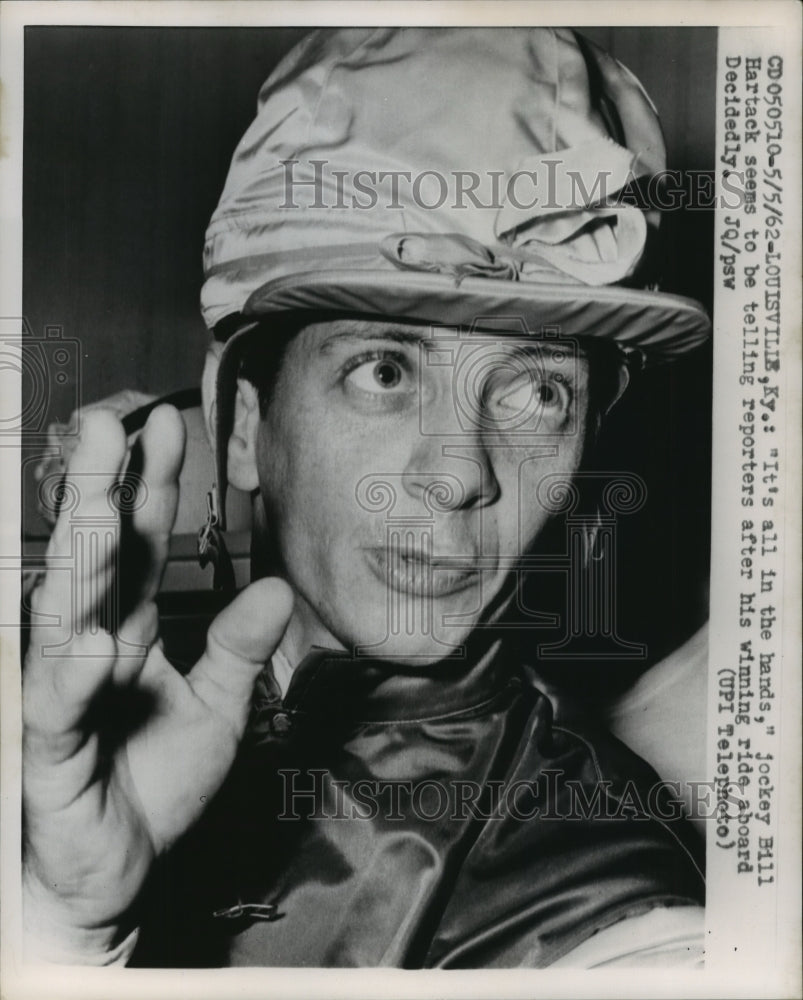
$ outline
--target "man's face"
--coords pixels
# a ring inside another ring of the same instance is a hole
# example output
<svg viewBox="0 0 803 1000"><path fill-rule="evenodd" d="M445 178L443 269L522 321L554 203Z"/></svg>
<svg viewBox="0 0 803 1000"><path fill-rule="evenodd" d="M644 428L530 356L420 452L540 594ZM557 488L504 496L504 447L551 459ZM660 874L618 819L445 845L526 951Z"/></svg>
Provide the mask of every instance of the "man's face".
<svg viewBox="0 0 803 1000"><path fill-rule="evenodd" d="M257 434L257 471L271 531L297 600L292 626L296 647L334 646L424 665L455 652L480 620L488 620L514 591L512 569L538 536L550 516L536 498L537 485L546 474L571 475L578 467L583 443L588 380L587 361L572 350L525 338L474 335L443 341L425 326L343 319L306 326L289 344Z"/></svg>

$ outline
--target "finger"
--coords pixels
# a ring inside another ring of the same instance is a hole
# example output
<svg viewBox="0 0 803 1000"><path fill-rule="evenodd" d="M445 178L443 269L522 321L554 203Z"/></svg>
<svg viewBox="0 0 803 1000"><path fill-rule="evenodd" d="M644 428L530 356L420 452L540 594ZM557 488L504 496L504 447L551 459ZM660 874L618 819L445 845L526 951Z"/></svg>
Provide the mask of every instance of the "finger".
<svg viewBox="0 0 803 1000"><path fill-rule="evenodd" d="M70 640L69 654L60 657L40 657L30 654L26 666L23 686L22 713L27 755L33 750L37 756L46 760L60 761L70 756L84 742L83 721L96 694L107 682L116 662L116 646L114 637L102 631L95 634L84 633Z"/></svg>
<svg viewBox="0 0 803 1000"><path fill-rule="evenodd" d="M182 417L174 407L164 404L151 412L139 439L143 454L142 472L132 518L133 528L140 543L146 550L146 564L143 568L139 596L142 601L150 601L157 593L167 560L172 529L175 522L179 498L179 477L183 463L186 440L186 429Z"/></svg>
<svg viewBox="0 0 803 1000"><path fill-rule="evenodd" d="M31 737L41 736L40 745L57 757L69 750L78 738L79 723L96 691L105 683L114 665L115 640L97 625L97 610L111 592L120 522L109 499L126 455L126 436L120 423L108 413L89 414L83 423L81 438L70 459L64 486L64 502L47 550L47 573L31 598L33 630L26 660L23 696L25 726Z"/></svg>
<svg viewBox="0 0 803 1000"><path fill-rule="evenodd" d="M106 411L87 414L83 422L81 438L69 460L63 488L64 501L46 552L47 571L43 582L34 595L32 603L34 627L39 615L55 616L60 628L34 628L32 638L50 645L69 641L69 637L87 627L95 631L98 609L108 594L113 577L116 548L119 541L119 518L110 499L126 455L126 437L120 422Z"/></svg>
<svg viewBox="0 0 803 1000"><path fill-rule="evenodd" d="M116 660L112 677L116 685L127 685L136 680L140 673L151 647L157 639L159 630L159 617L157 605L153 600L145 600L136 605L120 626L117 637Z"/></svg>
<svg viewBox="0 0 803 1000"><path fill-rule="evenodd" d="M282 638L291 614L293 602L292 592L287 584L277 578L266 578L253 583L243 591L214 620L207 635L206 651L187 677L195 694L220 716L228 720L239 739L245 727L254 682Z"/></svg>

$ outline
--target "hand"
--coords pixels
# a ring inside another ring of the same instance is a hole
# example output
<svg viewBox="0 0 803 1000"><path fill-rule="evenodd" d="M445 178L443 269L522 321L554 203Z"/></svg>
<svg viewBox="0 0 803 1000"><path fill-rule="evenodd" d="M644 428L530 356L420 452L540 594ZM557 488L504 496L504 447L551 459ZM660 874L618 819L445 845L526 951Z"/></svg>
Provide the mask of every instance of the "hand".
<svg viewBox="0 0 803 1000"><path fill-rule="evenodd" d="M98 520L111 514L106 493L119 481L126 458L126 436L115 416L103 410L87 415L80 442L70 459L65 483L79 492L81 521L61 513L48 547L48 572L32 597L32 634L23 674L23 783L26 904L34 914L44 914L40 931L63 948L106 948L130 927L132 909L154 860L196 821L229 772L247 720L253 683L284 633L293 603L290 588L279 580L260 580L244 590L214 621L208 632L206 652L185 678L169 665L157 640L158 620L154 600L164 568L178 500L178 477L184 453L184 424L178 412L167 406L155 409L143 430L142 501L130 515L133 540L146 559L123 621L113 633L103 627L116 582L132 587L123 547L115 541L105 553L96 543L115 534L98 530ZM58 566L81 548L86 556L81 567L66 572ZM40 615L61 616L58 629L35 624Z"/></svg>

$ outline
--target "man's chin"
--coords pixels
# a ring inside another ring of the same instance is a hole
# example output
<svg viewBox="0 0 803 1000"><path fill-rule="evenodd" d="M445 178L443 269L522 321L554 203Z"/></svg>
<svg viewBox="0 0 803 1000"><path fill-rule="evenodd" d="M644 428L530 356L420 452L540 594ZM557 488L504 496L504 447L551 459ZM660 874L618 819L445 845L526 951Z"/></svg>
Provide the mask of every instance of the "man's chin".
<svg viewBox="0 0 803 1000"><path fill-rule="evenodd" d="M379 641L359 641L352 644L351 651L357 657L391 661L404 666L419 666L424 668L445 659L465 659L468 654L467 649L468 632L464 629L451 629L449 637L432 635L387 635Z"/></svg>
<svg viewBox="0 0 803 1000"><path fill-rule="evenodd" d="M467 591L453 599L437 601L405 601L400 604L377 607L375 602L364 600L362 606L365 613L359 620L350 615L346 627L338 630L338 636L344 647L357 657L388 660L407 666L425 667L446 659L466 659L475 656L477 641L482 645L481 636L477 634L477 625L481 622L485 623L488 609L479 607L478 595L472 591Z"/></svg>

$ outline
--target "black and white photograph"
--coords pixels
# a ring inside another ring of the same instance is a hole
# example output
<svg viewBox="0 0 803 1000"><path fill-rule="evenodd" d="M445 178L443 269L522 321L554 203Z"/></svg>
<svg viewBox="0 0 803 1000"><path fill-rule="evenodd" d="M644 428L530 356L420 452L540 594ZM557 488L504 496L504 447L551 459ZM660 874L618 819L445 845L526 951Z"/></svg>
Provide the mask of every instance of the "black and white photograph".
<svg viewBox="0 0 803 1000"><path fill-rule="evenodd" d="M22 46L8 108L2 325L3 597L4 972L17 995L158 996L169 987L204 996L359 995L506 996L606 994L679 996L750 995L795 997L800 987L799 734L799 223L799 9L774 3L765 27L718 26L693 3L687 20L635 24L568 5L565 27L539 3L477 17L457 4L448 18L413 3L401 18L381 6L238 4L130 4L10 4L1 13ZM466 978L468 972L510 972L502 981ZM382 979L350 979L348 970L381 970Z"/></svg>

